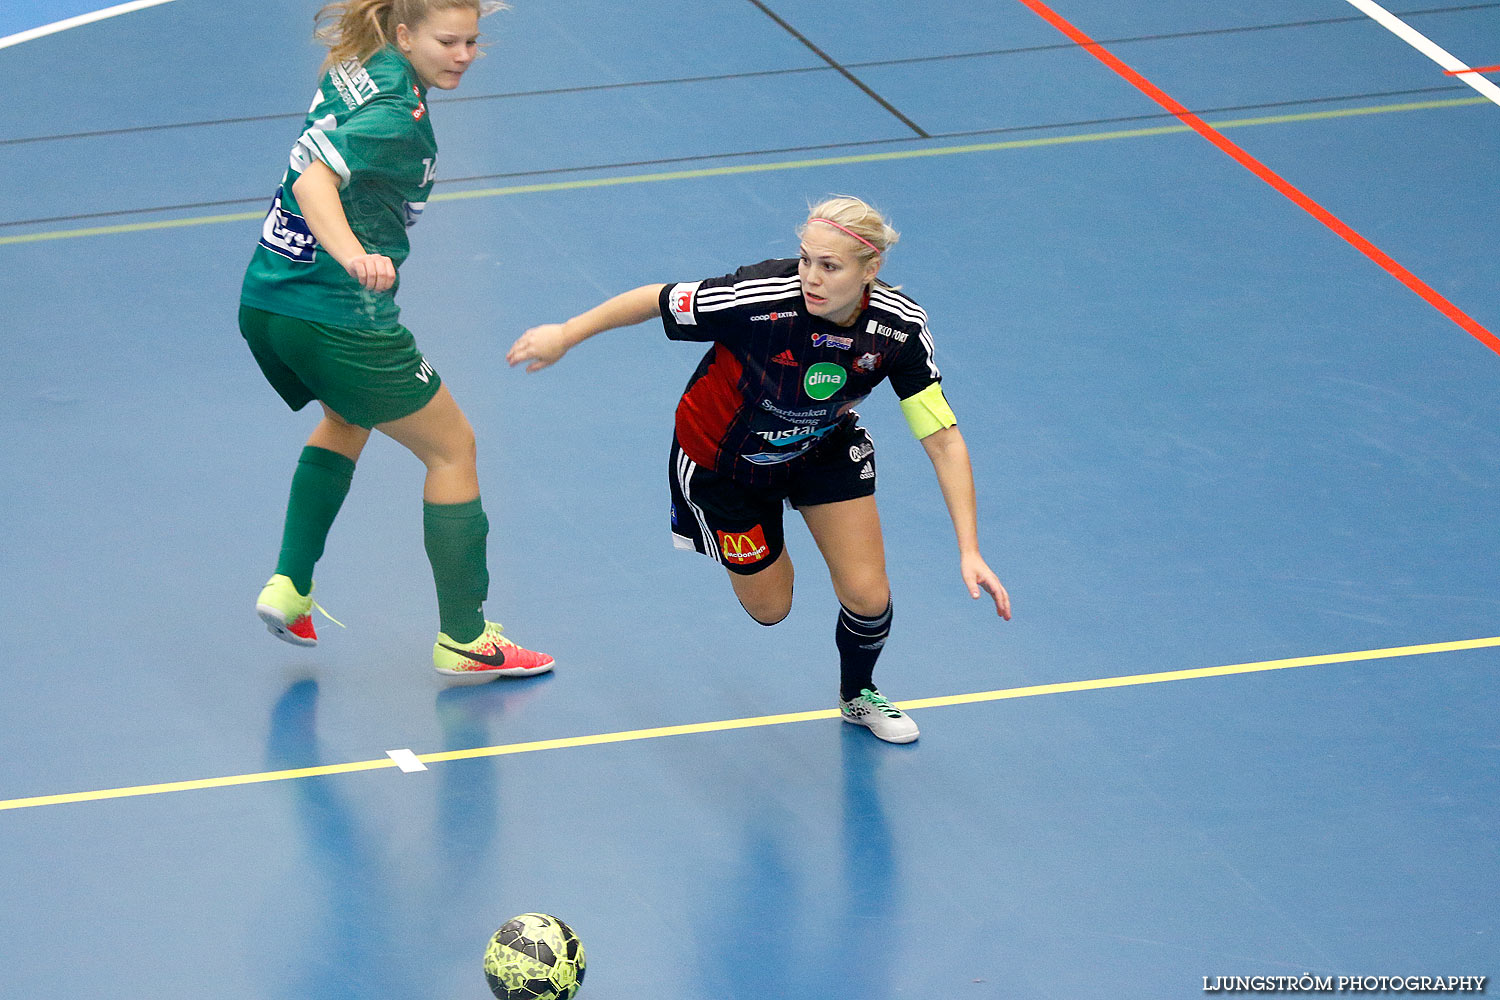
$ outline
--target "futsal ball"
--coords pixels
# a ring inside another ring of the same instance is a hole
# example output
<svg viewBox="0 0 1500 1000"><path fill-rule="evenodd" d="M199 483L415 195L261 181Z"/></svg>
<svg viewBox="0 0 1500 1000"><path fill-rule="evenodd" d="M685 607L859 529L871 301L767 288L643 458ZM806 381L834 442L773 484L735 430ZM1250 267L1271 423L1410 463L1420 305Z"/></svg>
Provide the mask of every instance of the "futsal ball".
<svg viewBox="0 0 1500 1000"><path fill-rule="evenodd" d="M498 1000L569 1000L578 993L585 975L585 951L578 937L566 923L552 915L527 913L510 919L492 937L484 955L484 971L491 990Z"/></svg>

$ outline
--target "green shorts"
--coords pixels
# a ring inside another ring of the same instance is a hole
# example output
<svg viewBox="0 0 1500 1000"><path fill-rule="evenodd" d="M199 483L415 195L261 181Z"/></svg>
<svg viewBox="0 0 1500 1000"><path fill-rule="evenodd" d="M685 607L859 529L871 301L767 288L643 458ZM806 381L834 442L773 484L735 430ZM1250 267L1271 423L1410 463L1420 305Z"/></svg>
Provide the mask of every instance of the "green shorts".
<svg viewBox="0 0 1500 1000"><path fill-rule="evenodd" d="M399 325L387 330L347 329L268 312L241 304L239 315L240 330L267 380L293 410L299 410L316 398L349 423L369 428L413 414L429 402L442 384L439 376L421 354L410 331Z"/></svg>

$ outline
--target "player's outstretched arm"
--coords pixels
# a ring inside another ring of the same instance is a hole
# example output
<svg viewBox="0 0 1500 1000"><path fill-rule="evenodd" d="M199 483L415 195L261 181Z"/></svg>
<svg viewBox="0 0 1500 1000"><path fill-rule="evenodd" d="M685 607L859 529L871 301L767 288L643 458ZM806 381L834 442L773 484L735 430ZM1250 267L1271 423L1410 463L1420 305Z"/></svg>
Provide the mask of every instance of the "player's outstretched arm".
<svg viewBox="0 0 1500 1000"><path fill-rule="evenodd" d="M954 525L958 543L961 575L972 598L978 599L982 591L989 593L994 601L997 614L1006 620L1011 619L1011 608L1008 593L980 554L977 535L977 508L971 463L966 445L957 427L950 426L923 437L921 442L933 464L942 494Z"/></svg>
<svg viewBox="0 0 1500 1000"><path fill-rule="evenodd" d="M340 265L368 291L383 292L391 288L396 281L396 268L388 256L368 253L349 225L339 194L339 176L323 162L314 160L292 185L293 194L310 230L321 248L331 255Z"/></svg>
<svg viewBox="0 0 1500 1000"><path fill-rule="evenodd" d="M659 300L662 284L642 286L614 297L588 311L561 324L546 324L530 328L517 339L507 353L506 360L513 367L527 361L526 372L538 371L558 361L568 350L592 336L618 327L635 325L660 316Z"/></svg>

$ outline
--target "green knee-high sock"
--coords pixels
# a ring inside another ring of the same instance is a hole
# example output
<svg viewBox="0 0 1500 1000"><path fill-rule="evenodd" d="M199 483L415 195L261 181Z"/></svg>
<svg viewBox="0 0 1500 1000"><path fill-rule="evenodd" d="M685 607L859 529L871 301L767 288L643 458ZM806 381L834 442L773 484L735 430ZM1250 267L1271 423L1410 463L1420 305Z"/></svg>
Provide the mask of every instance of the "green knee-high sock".
<svg viewBox="0 0 1500 1000"><path fill-rule="evenodd" d="M471 642L483 632L485 625L483 605L488 593L489 577L486 558L488 522L479 498L465 503L445 504L424 503L424 543L432 568L437 593L441 631L459 643Z"/></svg>
<svg viewBox="0 0 1500 1000"><path fill-rule="evenodd" d="M276 573L287 576L304 596L311 591L314 565L323 554L327 536L349 490L356 463L346 456L323 448L308 446L303 449L293 477Z"/></svg>

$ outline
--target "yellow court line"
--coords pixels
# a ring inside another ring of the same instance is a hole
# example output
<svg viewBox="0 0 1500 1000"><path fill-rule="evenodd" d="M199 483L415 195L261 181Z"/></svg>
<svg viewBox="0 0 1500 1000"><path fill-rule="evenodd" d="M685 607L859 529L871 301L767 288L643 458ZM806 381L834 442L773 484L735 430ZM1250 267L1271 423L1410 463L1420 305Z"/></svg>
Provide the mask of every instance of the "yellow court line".
<svg viewBox="0 0 1500 1000"><path fill-rule="evenodd" d="M898 706L910 710L1082 691L1096 690L1323 665L1367 661L1500 646L1500 636L1479 639L1310 656L1145 674L1050 684L980 693L948 696L902 702Z"/></svg>
<svg viewBox="0 0 1500 1000"><path fill-rule="evenodd" d="M1500 636L1486 638L1328 654L1031 686L898 702L899 707L909 710L954 706L1002 700L1161 683L1323 665L1425 655L1500 646ZM836 708L795 713L688 724L416 755L425 764L593 746L838 718ZM396 767L395 760L384 757L367 761L118 788L0 800L0 811L271 782Z"/></svg>
<svg viewBox="0 0 1500 1000"><path fill-rule="evenodd" d="M187 780L146 785L24 798L0 801L0 811L14 809L189 791L356 772L396 766L395 761L388 757L376 760L211 778Z"/></svg>
<svg viewBox="0 0 1500 1000"><path fill-rule="evenodd" d="M1190 126L1174 124L1143 128L960 145L694 169L497 187L435 194L428 201L451 201L722 177L749 174L1013 150L1148 137L1191 132ZM263 219L264 211L49 231L0 237L0 246L64 239L129 234L148 231ZM1220 130L1454 107L1487 103L1484 97L1469 97L1226 120L1209 123Z"/></svg>

